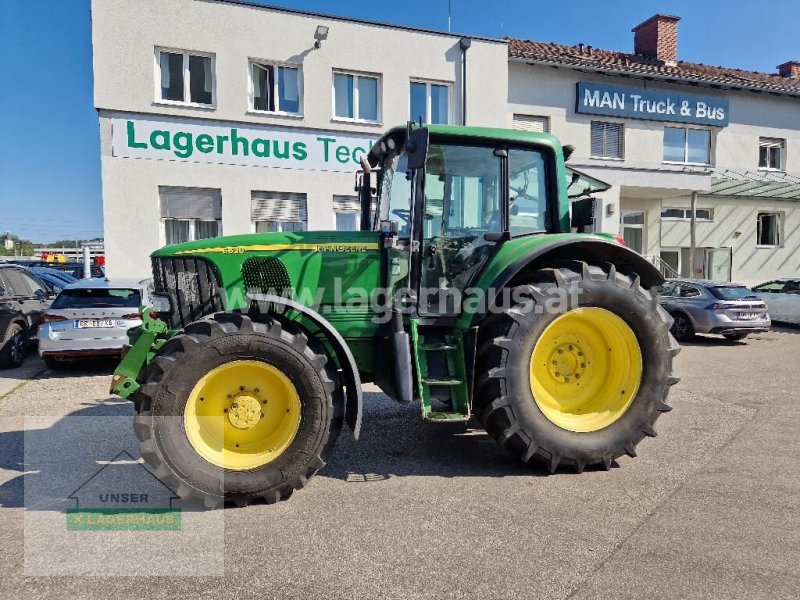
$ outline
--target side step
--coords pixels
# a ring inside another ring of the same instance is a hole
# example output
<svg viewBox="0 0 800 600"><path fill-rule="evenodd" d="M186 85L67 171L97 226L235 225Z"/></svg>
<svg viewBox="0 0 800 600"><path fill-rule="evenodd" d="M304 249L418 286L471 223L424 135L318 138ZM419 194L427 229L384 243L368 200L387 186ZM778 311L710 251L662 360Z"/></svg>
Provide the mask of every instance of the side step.
<svg viewBox="0 0 800 600"><path fill-rule="evenodd" d="M421 332L417 320L411 319L412 342L417 378L417 390L421 403L422 415L425 420L432 422L464 422L470 419L471 411L466 379L464 349L461 331L451 331L445 334L425 331ZM451 411L433 410L432 405L433 398L450 404Z"/></svg>

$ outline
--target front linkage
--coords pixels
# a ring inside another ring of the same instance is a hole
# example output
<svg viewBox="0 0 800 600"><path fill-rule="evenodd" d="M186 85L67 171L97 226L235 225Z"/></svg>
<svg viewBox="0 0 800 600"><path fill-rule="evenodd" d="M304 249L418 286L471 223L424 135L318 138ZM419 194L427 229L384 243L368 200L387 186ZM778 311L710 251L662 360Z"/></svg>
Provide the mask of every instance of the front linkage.
<svg viewBox="0 0 800 600"><path fill-rule="evenodd" d="M165 342L170 338L170 332L166 323L158 318L152 307L143 307L140 311L142 315L142 325L129 333L130 344L115 372L111 384L110 393L115 394L128 399L138 391L140 384L137 379L147 365L151 362Z"/></svg>

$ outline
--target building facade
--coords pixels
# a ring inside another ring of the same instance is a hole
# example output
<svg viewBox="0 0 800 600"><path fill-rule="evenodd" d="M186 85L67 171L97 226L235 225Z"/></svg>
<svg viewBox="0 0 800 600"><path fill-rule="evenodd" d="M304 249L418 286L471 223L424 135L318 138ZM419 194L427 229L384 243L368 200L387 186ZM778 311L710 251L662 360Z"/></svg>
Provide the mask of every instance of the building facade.
<svg viewBox="0 0 800 600"><path fill-rule="evenodd" d="M429 122L508 127L549 131L576 148L569 165L614 186L597 198L597 229L622 234L627 243L671 275L732 279L749 285L800 271L800 63L785 62L774 75L678 62L678 18L659 14L633 29L633 53L519 40L484 39L253 5L237 0L141 0L135 3L92 0L95 102L99 114L107 269L111 277L148 277L150 251L165 244L219 235L267 231L357 228L359 213L352 185L359 158L383 131L411 119Z"/></svg>
<svg viewBox="0 0 800 600"><path fill-rule="evenodd" d="M657 15L633 29L634 53L599 50L586 45L568 46L520 40L510 40L508 126L546 129L576 148L569 165L614 185L598 202L597 218L602 230L621 233L629 245L660 266L665 274L756 284L775 277L797 275L800 266L800 62L783 63L774 74L756 73L677 61L678 17Z"/></svg>
<svg viewBox="0 0 800 600"><path fill-rule="evenodd" d="M218 235L303 229L347 229L359 226L353 182L359 158L385 129L414 120L460 124L466 119L470 125L502 126L505 122L507 42L349 20L221 0L140 0L134 3L92 0L95 102L99 114L107 271L110 277L147 277L150 273L148 253L165 244Z"/></svg>

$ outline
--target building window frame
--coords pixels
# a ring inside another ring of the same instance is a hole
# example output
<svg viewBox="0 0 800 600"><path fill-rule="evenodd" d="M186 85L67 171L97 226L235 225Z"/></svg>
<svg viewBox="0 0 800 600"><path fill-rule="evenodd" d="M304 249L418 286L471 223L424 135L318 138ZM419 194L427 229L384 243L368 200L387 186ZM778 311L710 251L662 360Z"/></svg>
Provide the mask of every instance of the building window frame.
<svg viewBox="0 0 800 600"><path fill-rule="evenodd" d="M783 228L784 220L784 213L770 210L760 210L757 212L756 233L756 248L776 248L783 247L784 233ZM769 231L773 234L770 236L764 231L766 218L774 218L774 223ZM762 241L767 237L771 237L773 241Z"/></svg>
<svg viewBox="0 0 800 600"><path fill-rule="evenodd" d="M453 82L430 80L415 77L411 77L409 81L409 116L410 120L415 121L417 116L411 114L411 86L415 84L421 85L425 85L426 105L426 114L424 117L424 124L452 124L454 119L453 108ZM433 85L447 89L447 121L444 123L439 122L435 123L431 122L432 108L432 89Z"/></svg>
<svg viewBox="0 0 800 600"><path fill-rule="evenodd" d="M550 133L551 127L549 116L520 113L513 113L512 116L511 128L516 130L523 131ZM525 123L529 123L530 124L537 123L541 124L541 131L535 127L521 127L516 125Z"/></svg>
<svg viewBox="0 0 800 600"><path fill-rule="evenodd" d="M714 140L713 129L701 127L679 126L669 125L664 127L664 131L662 141L662 163L667 164L701 166L712 166L714 163ZM708 133L708 141L707 150L708 162L701 162L689 161L689 131L702 131ZM665 139L669 129L676 130L680 130L684 132L683 149L683 160L670 160L665 157L666 147Z"/></svg>
<svg viewBox="0 0 800 600"><path fill-rule="evenodd" d="M332 121L361 124L382 125L382 92L383 88L382 75L378 73L354 71L344 69L334 68L332 72L331 82L332 88ZM353 117L341 116L337 115L336 110L336 75L352 76L353 110ZM368 119L359 117L361 110L361 103L358 81L362 78L376 79L376 105L375 109L376 115L376 119Z"/></svg>
<svg viewBox="0 0 800 600"><path fill-rule="evenodd" d="M661 207L661 219L665 221L691 221L691 208ZM696 208L696 222L714 222L714 208ZM680 211L682 215L665 215L665 211ZM701 216L701 213L704 213L708 216Z"/></svg>
<svg viewBox="0 0 800 600"><path fill-rule="evenodd" d="M304 114L304 88L303 69L302 64L255 58L251 57L248 61L248 113L260 115L279 116L302 118ZM256 88L255 75L255 68L263 68L268 67L273 69L273 75L272 96L276 105L279 103L281 97L280 82L276 75L278 69L286 68L297 70L297 82L298 110L294 112L285 110L264 110L255 108L255 92Z"/></svg>
<svg viewBox="0 0 800 600"><path fill-rule="evenodd" d="M625 238L625 229L637 230L641 230L641 250L636 250L631 243L629 247L643 255L647 246L647 215L646 211L638 210L625 211L622 211L620 222L620 227L623 238ZM638 216L641 215L641 223L629 222L626 223L626 217Z"/></svg>
<svg viewBox="0 0 800 600"><path fill-rule="evenodd" d="M196 241L200 239L209 239L213 237L218 237L222 235L222 221L219 219L182 218L176 218L169 217L165 218L161 218L162 230L164 237L164 245L172 243L185 243L183 242L169 242L167 238L167 222L188 222L188 234L186 242ZM199 222L212 223L216 223L216 235L205 237L197 237L197 226Z"/></svg>
<svg viewBox="0 0 800 600"><path fill-rule="evenodd" d="M768 171L781 172L785 171L786 138L759 137L759 170L764 171ZM777 154L777 167L771 166L772 158ZM765 159L762 163L762 151L766 150L763 157Z"/></svg>
<svg viewBox="0 0 800 600"><path fill-rule="evenodd" d="M156 46L154 53L155 98L154 103L160 105L178 106L211 109L217 109L217 98L216 55L210 52L190 50L176 48ZM182 55L183 95L183 100L164 99L161 92L162 84L161 57L162 53ZM211 103L191 102L191 77L189 64L191 55L210 59L211 63L210 69L211 83Z"/></svg>
<svg viewBox="0 0 800 600"><path fill-rule="evenodd" d="M606 121L592 120L590 123L590 157L595 159L624 161L625 153L625 128L624 123L612 121ZM608 144L609 129L618 128L617 135L617 146L620 152L616 156L606 151ZM602 148L600 153L595 152L596 148L593 142L595 135L595 127L602 126Z"/></svg>

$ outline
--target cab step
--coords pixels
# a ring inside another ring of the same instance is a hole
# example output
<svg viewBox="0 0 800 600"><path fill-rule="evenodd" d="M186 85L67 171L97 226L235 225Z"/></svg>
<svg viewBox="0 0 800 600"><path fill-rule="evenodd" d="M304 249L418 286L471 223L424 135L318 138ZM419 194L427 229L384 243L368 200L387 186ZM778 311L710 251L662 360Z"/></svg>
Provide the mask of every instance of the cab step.
<svg viewBox="0 0 800 600"><path fill-rule="evenodd" d="M460 379L453 379L434 377L426 377L422 378L422 382L427 385L434 386L451 386L462 385L464 382Z"/></svg>

